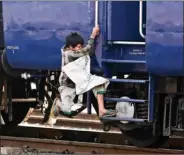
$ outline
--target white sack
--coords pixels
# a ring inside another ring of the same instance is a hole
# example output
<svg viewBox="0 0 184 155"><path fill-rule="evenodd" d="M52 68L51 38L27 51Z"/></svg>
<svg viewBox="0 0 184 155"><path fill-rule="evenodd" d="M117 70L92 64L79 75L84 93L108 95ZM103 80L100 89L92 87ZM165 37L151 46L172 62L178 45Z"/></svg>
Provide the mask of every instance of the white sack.
<svg viewBox="0 0 184 155"><path fill-rule="evenodd" d="M77 95L82 94L90 90L96 86L98 86L104 84L105 84L105 88L107 88L109 84L109 80L99 76L93 75L90 72L90 59L89 55L87 55L82 57L81 57L74 61L68 64L63 67L62 66L62 70L76 85L76 93Z"/></svg>

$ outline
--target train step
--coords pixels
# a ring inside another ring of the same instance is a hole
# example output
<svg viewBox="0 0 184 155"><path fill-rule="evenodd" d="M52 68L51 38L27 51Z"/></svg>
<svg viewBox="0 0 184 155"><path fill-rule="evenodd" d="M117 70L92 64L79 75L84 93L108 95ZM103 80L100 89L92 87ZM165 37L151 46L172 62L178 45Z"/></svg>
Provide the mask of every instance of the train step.
<svg viewBox="0 0 184 155"><path fill-rule="evenodd" d="M102 62L107 63L128 63L141 64L146 64L146 61L132 60L124 60L110 59L102 59Z"/></svg>
<svg viewBox="0 0 184 155"><path fill-rule="evenodd" d="M148 101L148 100L135 99L131 99L117 98L113 98L105 97L104 100L106 101L119 102L129 102L140 103L144 103Z"/></svg>
<svg viewBox="0 0 184 155"><path fill-rule="evenodd" d="M109 78L107 79L111 82L124 83L146 83L150 81L148 80L134 79L115 79Z"/></svg>
<svg viewBox="0 0 184 155"><path fill-rule="evenodd" d="M12 102L16 102L20 103L23 102L21 103L28 102L36 102L38 100L35 98L14 98L13 97Z"/></svg>
<svg viewBox="0 0 184 155"><path fill-rule="evenodd" d="M103 121L123 121L136 122L144 122L148 120L146 119L141 119L135 118L131 118L117 117L101 117L100 119Z"/></svg>
<svg viewBox="0 0 184 155"><path fill-rule="evenodd" d="M143 122L147 121L150 122L154 120L153 110L154 108L154 102L153 98L154 94L154 77L150 75L149 74L149 79L119 79L109 78L110 82L127 83L139 83L141 84L148 83L148 98L146 99L141 99L123 98L118 98L106 97L105 96L104 101L119 102L126 102L139 104L144 103L146 103L148 107L148 115L147 119L131 118L112 117L101 118L101 120L110 121L121 121L138 122Z"/></svg>
<svg viewBox="0 0 184 155"><path fill-rule="evenodd" d="M81 113L71 118L70 118L60 115L57 117L57 121L55 125L54 123L53 126L43 122L44 118L44 114L42 114L40 110L31 108L30 109L23 121L18 125L21 126L29 127L44 128L49 128L63 130L83 131L88 132L104 132L102 128L103 128L103 124L99 119L97 115L98 114L91 114ZM121 134L121 133L118 128L112 127L109 133Z"/></svg>
<svg viewBox="0 0 184 155"><path fill-rule="evenodd" d="M116 98L111 98L107 97L103 100L107 101L118 102L130 102L139 103L143 103L147 102L147 100L137 99L130 99ZM149 82L149 80L135 79L117 79L109 78L109 81L112 82L127 83L140 83L140 84Z"/></svg>

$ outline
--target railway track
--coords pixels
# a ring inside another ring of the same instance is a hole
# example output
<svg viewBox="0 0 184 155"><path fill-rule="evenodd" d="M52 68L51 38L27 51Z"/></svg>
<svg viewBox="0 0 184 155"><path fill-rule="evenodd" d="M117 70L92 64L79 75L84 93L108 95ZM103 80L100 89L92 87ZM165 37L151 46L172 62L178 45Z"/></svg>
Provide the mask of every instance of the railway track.
<svg viewBox="0 0 184 155"><path fill-rule="evenodd" d="M40 153L52 152L53 153L64 152L69 154L74 153L78 153L83 154L87 153L100 154L125 154L123 153L130 154L155 154L159 154L163 153L168 154L184 154L184 150L180 150L160 149L140 148L131 146L126 146L109 144L89 143L85 142L69 141L53 140L47 139L29 138L11 137L6 136L2 136L1 139L1 147L8 147L31 148L38 151ZM53 150L55 151L50 151Z"/></svg>
<svg viewBox="0 0 184 155"><path fill-rule="evenodd" d="M8 136L27 137L36 138L59 139L66 140L87 141L94 141L92 142L99 141L104 143L121 144L126 144L126 141L122 135L122 134L118 128L111 128L111 130L107 132L106 133L103 129L103 125L98 118L96 114L94 114L94 110L93 109L93 114L88 115L86 111L85 110L80 114L76 116L73 118L68 118L63 116L59 116L55 125L51 126L44 124L44 116L41 112L40 110L36 110L32 108L30 108L30 109L23 121L18 125L18 127L12 129L12 127L3 129L3 134L1 135Z"/></svg>
<svg viewBox="0 0 184 155"><path fill-rule="evenodd" d="M43 119L44 121L44 115L39 111L41 110L35 110L31 108L24 120L20 123L18 127L12 127L1 130L1 135L8 136L24 137L39 138L55 139L66 140L74 141L93 142L97 142L116 145L114 144L125 145L129 145L129 143L126 139L122 134L118 128L111 128L111 130L107 132L103 131L103 126L102 124L96 115L97 114L88 115L85 111L78 115L73 118L68 118L63 116L59 116L57 122L54 126L49 126L44 124ZM166 143L161 146L162 148L175 149L184 149L184 139L172 138L173 139L169 139Z"/></svg>
<svg viewBox="0 0 184 155"><path fill-rule="evenodd" d="M68 118L63 116L59 116L57 122L54 126L49 126L44 124L43 119L44 121L44 115L38 110L30 109L30 110L25 118L22 123L20 123L18 127L13 129L11 127L10 133L7 134L7 131L5 127L5 132L0 135L6 136L2 140L4 146L15 146L20 147L25 144L33 148L37 148L37 144L40 145L40 149L42 149L41 145L45 145L45 148L48 148L52 150L57 150L61 152L65 149L71 150L71 152L77 152L81 148L89 152L95 151L99 151L96 153L110 153L114 154L128 153L145 153L161 153L169 153L169 151L174 153L176 152L170 149L182 149L183 151L183 146L184 140L180 139L175 139L169 140L167 144L161 147L166 149L142 149L141 147L142 152L135 149L140 149L138 148L130 146L127 146L128 143L118 128L113 128L108 132L103 131L103 126L96 115L96 114L89 115L84 112L80 114L73 118ZM17 138L15 137L30 137L29 139L25 138ZM92 149L87 149L87 146L94 148ZM184 152L177 150L176 153ZM36 141L34 145L32 141ZM8 137L14 137L11 139ZM107 152L105 150L107 146ZM19 143L18 139L20 139ZM71 146L68 145L71 144ZM82 146L79 145L82 144Z"/></svg>

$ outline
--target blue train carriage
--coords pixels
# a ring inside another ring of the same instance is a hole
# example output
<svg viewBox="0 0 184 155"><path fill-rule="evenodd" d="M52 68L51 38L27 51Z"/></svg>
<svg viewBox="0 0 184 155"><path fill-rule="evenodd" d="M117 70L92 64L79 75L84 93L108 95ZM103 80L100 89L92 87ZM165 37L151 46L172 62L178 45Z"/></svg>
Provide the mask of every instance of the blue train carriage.
<svg viewBox="0 0 184 155"><path fill-rule="evenodd" d="M45 95L50 103L57 94L58 78L60 70L61 60L60 48L64 45L65 36L72 31L76 31L81 33L87 41L93 26L97 23L100 25L101 32L96 45L96 56L92 57L91 69L97 74L102 74L111 81L105 100L106 107L117 109L117 117L108 118L101 120L104 124L104 130L108 131L112 125L118 127L133 145L147 147L158 143L165 137L182 136L184 129L184 94L183 85L184 81L183 77L184 73L183 26L183 2L144 2L140 1L122 2L8 2L2 1L1 6L0 34L1 40L1 85L4 89L0 96L4 99L2 103L6 106L2 113L5 123L12 122L16 124L24 117L29 107L34 105L43 100ZM92 104L88 101L90 93L84 95L84 101L88 102L88 111L90 114ZM93 105L96 109L96 100L91 96ZM29 86L34 82L38 89L34 89ZM51 98L48 94L48 91L53 92ZM43 90L45 85L47 85L47 91ZM30 102L27 104L20 104L20 102ZM11 104L14 102L18 104Z"/></svg>

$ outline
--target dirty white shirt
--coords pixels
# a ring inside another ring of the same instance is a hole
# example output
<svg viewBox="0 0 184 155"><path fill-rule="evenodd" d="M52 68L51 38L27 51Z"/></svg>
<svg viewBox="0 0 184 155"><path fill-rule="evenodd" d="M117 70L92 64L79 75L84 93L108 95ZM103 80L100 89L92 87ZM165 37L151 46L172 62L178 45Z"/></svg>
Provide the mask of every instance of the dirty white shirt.
<svg viewBox="0 0 184 155"><path fill-rule="evenodd" d="M79 95L84 93L92 89L96 86L98 86L104 84L105 84L105 88L107 88L109 84L109 80L105 78L99 76L93 75L90 72L90 59L89 55L84 55L86 56L81 57L74 61L62 67L62 71L76 84L76 94Z"/></svg>

